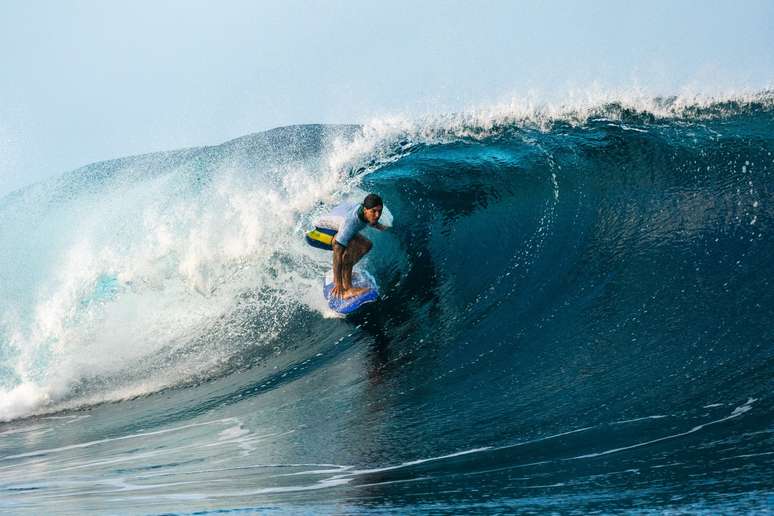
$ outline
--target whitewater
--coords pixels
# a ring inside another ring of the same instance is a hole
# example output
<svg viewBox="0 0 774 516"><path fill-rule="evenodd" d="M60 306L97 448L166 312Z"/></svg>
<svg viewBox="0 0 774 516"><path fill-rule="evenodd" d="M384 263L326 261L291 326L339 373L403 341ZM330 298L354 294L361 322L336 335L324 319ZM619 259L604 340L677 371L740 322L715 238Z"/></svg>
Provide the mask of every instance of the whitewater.
<svg viewBox="0 0 774 516"><path fill-rule="evenodd" d="M211 146L133 156L88 165L0 198L0 511L15 514L274 512L287 513L650 512L727 512L771 510L774 493L774 329L774 233L774 95L769 91L723 97L618 95L550 104L524 99L458 113L376 119L364 125L303 125L278 128ZM320 294L332 255L307 245L303 237L315 220L342 200L371 191L381 194L395 218L391 231L369 233L375 246L362 265L381 285L381 299L345 319L334 317Z"/></svg>

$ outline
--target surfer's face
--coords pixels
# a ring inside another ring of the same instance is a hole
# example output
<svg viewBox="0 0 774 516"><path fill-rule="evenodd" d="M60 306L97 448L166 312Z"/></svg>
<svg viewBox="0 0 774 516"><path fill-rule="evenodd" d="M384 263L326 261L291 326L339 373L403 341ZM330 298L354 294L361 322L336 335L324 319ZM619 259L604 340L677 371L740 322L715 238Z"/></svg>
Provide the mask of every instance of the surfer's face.
<svg viewBox="0 0 774 516"><path fill-rule="evenodd" d="M363 208L363 215L367 222L372 225L377 223L381 215L383 208L380 204L371 208Z"/></svg>

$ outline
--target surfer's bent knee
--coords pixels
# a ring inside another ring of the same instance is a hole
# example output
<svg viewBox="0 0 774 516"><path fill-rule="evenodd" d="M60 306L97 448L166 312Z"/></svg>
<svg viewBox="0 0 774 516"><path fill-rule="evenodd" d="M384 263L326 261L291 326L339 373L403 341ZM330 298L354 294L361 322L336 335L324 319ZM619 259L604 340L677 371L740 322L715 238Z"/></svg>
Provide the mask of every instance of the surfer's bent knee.
<svg viewBox="0 0 774 516"><path fill-rule="evenodd" d="M357 235L351 239L345 247L334 239L332 244L335 250L340 247L344 249L341 253L342 263L349 265L355 263L372 249L373 243L368 239L361 235Z"/></svg>
<svg viewBox="0 0 774 516"><path fill-rule="evenodd" d="M358 257L362 257L370 251L373 245L371 241L361 235L358 235L350 242L355 244L355 246L352 253Z"/></svg>

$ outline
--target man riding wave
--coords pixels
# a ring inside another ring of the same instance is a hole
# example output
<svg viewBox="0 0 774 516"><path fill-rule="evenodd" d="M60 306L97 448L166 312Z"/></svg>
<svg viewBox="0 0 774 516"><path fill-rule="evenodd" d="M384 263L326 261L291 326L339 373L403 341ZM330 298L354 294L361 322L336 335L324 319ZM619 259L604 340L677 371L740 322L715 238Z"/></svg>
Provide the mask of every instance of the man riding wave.
<svg viewBox="0 0 774 516"><path fill-rule="evenodd" d="M388 228L378 222L382 214L383 208L383 201L379 195L370 192L364 199L362 203L355 206L348 211L333 240L333 280L334 286L331 292L332 297L347 299L354 297L368 290L367 288L353 288L352 283L352 273L354 265L360 261L372 248L372 242L359 233L368 226L382 231Z"/></svg>

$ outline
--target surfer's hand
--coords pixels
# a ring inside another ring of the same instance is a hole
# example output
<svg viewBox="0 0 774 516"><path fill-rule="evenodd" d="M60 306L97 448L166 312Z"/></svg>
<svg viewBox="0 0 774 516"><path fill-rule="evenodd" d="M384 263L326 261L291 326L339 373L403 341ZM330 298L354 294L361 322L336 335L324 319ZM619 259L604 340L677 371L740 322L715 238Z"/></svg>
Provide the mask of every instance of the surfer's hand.
<svg viewBox="0 0 774 516"><path fill-rule="evenodd" d="M331 291L331 297L333 297L339 299L343 297L343 291L344 289L339 285L334 285L333 289Z"/></svg>

